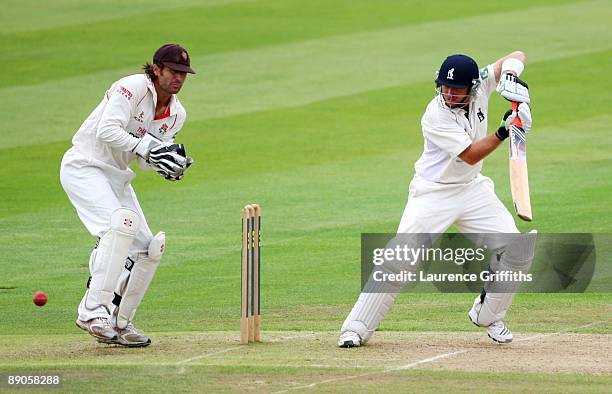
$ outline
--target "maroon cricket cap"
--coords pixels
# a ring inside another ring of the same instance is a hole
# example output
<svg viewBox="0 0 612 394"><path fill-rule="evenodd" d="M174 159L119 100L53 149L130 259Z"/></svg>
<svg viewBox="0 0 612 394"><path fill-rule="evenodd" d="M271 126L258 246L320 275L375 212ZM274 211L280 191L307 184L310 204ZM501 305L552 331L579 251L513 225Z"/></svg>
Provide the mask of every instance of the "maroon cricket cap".
<svg viewBox="0 0 612 394"><path fill-rule="evenodd" d="M156 51L153 57L153 63L162 64L176 71L194 74L196 73L190 66L190 59L186 49L177 44L165 44Z"/></svg>

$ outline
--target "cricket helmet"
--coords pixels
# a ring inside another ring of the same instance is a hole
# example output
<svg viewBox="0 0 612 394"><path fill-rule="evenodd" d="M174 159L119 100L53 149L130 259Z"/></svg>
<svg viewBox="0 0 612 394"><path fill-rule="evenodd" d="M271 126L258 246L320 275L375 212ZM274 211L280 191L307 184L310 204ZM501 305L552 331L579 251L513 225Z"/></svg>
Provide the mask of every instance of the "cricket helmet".
<svg viewBox="0 0 612 394"><path fill-rule="evenodd" d="M478 66L474 59L468 56L460 54L456 54L447 57L442 64L436 74L435 82L438 86L442 85L453 88L471 88L478 85L479 81L479 71Z"/></svg>

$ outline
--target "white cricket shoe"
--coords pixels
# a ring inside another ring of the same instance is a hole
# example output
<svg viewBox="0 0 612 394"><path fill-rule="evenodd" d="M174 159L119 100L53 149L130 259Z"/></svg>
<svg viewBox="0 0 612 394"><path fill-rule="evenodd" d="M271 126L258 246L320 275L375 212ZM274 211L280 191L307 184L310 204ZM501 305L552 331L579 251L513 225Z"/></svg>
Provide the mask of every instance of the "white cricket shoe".
<svg viewBox="0 0 612 394"><path fill-rule="evenodd" d="M116 344L127 347L145 347L150 345L151 341L150 337L144 335L138 331L130 321L125 328L117 328L117 322L118 308L115 308L111 316L110 323L116 334L116 339L110 342L111 343Z"/></svg>
<svg viewBox="0 0 612 394"><path fill-rule="evenodd" d="M357 347L361 346L361 340L360 336L356 333L352 331L346 331L340 335L338 342L338 346L342 348L346 348Z"/></svg>
<svg viewBox="0 0 612 394"><path fill-rule="evenodd" d="M149 337L142 334L135 328L131 322L123 329L116 327L114 329L117 335L117 338L111 342L117 344L128 347L145 347L151 345L151 340Z"/></svg>
<svg viewBox="0 0 612 394"><path fill-rule="evenodd" d="M494 341L500 343L510 343L513 339L513 335L506 325L501 321L499 321L494 323L487 327L487 332L489 337Z"/></svg>
<svg viewBox="0 0 612 394"><path fill-rule="evenodd" d="M98 317L99 318L94 318L87 321L83 321L79 319L76 320L76 325L81 329L86 331L100 342L105 343L113 343L117 340L118 336L116 332L110 323L110 321L108 318Z"/></svg>
<svg viewBox="0 0 612 394"><path fill-rule="evenodd" d="M500 343L510 343L513 339L513 335L506 325L502 321L498 321L486 327L487 331L489 337L494 341ZM475 326L483 327L477 323L478 312L476 311L477 300L468 314L470 320Z"/></svg>

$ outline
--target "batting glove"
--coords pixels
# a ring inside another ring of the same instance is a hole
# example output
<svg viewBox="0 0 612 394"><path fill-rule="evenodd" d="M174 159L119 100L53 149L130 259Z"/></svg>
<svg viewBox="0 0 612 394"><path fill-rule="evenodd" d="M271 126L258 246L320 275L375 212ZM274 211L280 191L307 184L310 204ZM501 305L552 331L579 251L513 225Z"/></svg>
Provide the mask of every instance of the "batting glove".
<svg viewBox="0 0 612 394"><path fill-rule="evenodd" d="M498 129L495 133L496 137L501 141L503 141L507 138L509 137L509 129L510 123L506 122L510 116L514 111L510 110L506 111L500 123L500 125Z"/></svg>
<svg viewBox="0 0 612 394"><path fill-rule="evenodd" d="M514 75L509 73L505 73L501 78L498 84L496 89L500 94L503 97L509 101L513 102L524 103L529 103L530 101L529 92L527 83L523 81Z"/></svg>
<svg viewBox="0 0 612 394"><path fill-rule="evenodd" d="M498 129L495 134L499 140L504 141L507 137L508 139L510 127L516 118L518 116L523 126L518 128L525 134L530 130L532 125L532 121L530 109L529 105L525 103L521 103L518 107L518 111L509 110L505 113Z"/></svg>
<svg viewBox="0 0 612 394"><path fill-rule="evenodd" d="M506 119L506 124L509 129L509 126L515 119L518 116L521 121L522 125L522 129L527 133L531 129L532 125L532 118L529 104L524 103L520 103L518 107L518 111L516 112L513 111L511 115Z"/></svg>

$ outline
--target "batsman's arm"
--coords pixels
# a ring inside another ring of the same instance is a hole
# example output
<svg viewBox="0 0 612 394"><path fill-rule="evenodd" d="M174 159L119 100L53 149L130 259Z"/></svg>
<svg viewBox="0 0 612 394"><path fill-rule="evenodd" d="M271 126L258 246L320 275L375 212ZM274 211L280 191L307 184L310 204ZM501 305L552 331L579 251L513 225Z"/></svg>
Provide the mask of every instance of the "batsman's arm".
<svg viewBox="0 0 612 394"><path fill-rule="evenodd" d="M530 128L532 123L530 110L528 104L520 104L517 109L507 111L502 118L500 125L497 131L480 140L474 142L458 155L459 158L470 165L474 165L487 156L500 145L509 135L510 125L518 121L527 133Z"/></svg>
<svg viewBox="0 0 612 394"><path fill-rule="evenodd" d="M480 140L474 142L458 155L458 158L471 165L475 164L482 160L500 145L509 135L511 124L518 124L524 134L531 130L532 121L530 108L528 104L523 103L519 105L513 105L513 110L508 110L504 115L496 132L491 134Z"/></svg>
<svg viewBox="0 0 612 394"><path fill-rule="evenodd" d="M466 163L470 165L474 165L481 161L498 147L502 142L495 134L490 134L485 137L479 140L474 142L470 145L462 152L457 157L462 160Z"/></svg>
<svg viewBox="0 0 612 394"><path fill-rule="evenodd" d="M502 73L508 72L514 74L515 76L519 76L523 70L526 59L524 52L520 51L514 51L503 57L497 60L494 64L494 69L495 81L498 82L500 81Z"/></svg>

